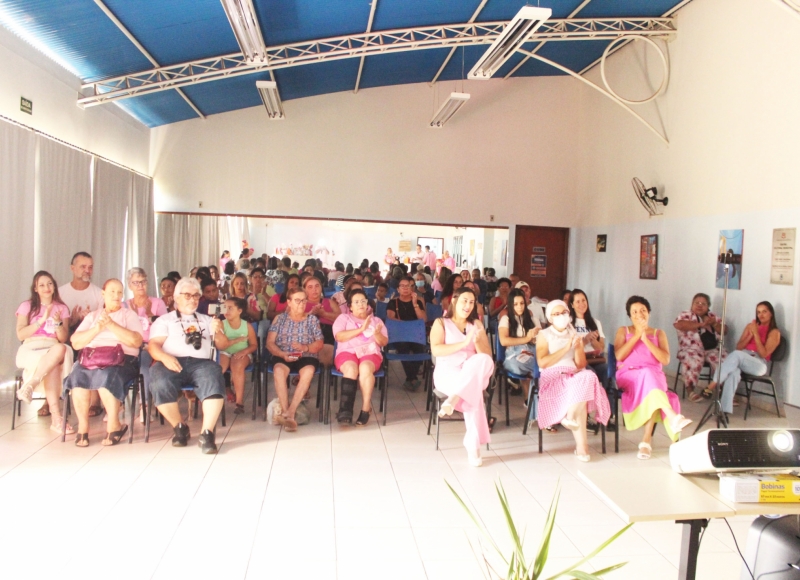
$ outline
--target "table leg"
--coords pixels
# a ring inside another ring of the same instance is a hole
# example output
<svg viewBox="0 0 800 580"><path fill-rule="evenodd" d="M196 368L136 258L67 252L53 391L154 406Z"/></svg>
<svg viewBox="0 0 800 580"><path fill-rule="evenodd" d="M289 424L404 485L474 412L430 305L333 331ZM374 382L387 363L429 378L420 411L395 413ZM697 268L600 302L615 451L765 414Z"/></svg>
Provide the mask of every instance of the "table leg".
<svg viewBox="0 0 800 580"><path fill-rule="evenodd" d="M709 519L693 519L691 520L680 520L675 522L683 525L679 571L679 580L695 580L701 532L709 523Z"/></svg>

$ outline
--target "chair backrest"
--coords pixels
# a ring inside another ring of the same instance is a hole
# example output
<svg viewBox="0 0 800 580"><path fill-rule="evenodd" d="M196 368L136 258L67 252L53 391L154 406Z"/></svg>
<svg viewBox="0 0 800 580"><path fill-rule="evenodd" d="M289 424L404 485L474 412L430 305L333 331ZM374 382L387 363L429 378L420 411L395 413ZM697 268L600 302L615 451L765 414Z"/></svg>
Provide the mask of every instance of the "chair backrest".
<svg viewBox="0 0 800 580"><path fill-rule="evenodd" d="M329 279L327 284L327 288L330 289L335 289L336 287L336 280L335 278L333 279Z"/></svg>
<svg viewBox="0 0 800 580"><path fill-rule="evenodd" d="M324 297L327 298L331 298L336 292L335 290L331 289L324 289L323 292Z"/></svg>
<svg viewBox="0 0 800 580"><path fill-rule="evenodd" d="M613 343L609 343L607 349L607 367L608 371L607 378L611 379L615 378L617 364L614 345Z"/></svg>
<svg viewBox="0 0 800 580"><path fill-rule="evenodd" d="M441 301L442 291L435 291L434 295L434 299L437 303L441 303Z"/></svg>
<svg viewBox="0 0 800 580"><path fill-rule="evenodd" d="M781 335L779 344L773 352L770 359L772 363L777 362L781 362L786 356L788 349L788 340Z"/></svg>
<svg viewBox="0 0 800 580"><path fill-rule="evenodd" d="M442 317L443 313L442 306L431 303L426 303L426 318L427 322L431 323L438 318Z"/></svg>
<svg viewBox="0 0 800 580"><path fill-rule="evenodd" d="M501 364L505 361L505 346L501 345L499 337L499 333L494 333L495 353L495 362Z"/></svg>
<svg viewBox="0 0 800 580"><path fill-rule="evenodd" d="M377 287L376 286L373 286L369 287L365 287L364 290L366 295L368 299L375 299Z"/></svg>
<svg viewBox="0 0 800 580"><path fill-rule="evenodd" d="M280 282L275 284L274 285L274 289L277 294L282 294L285 288L285 284Z"/></svg>
<svg viewBox="0 0 800 580"><path fill-rule="evenodd" d="M385 322L390 344L398 342L407 342L427 345L427 337L425 321L421 320L406 321L402 321L387 318Z"/></svg>
<svg viewBox="0 0 800 580"><path fill-rule="evenodd" d="M532 373L532 376L534 380L538 380L540 376L540 369L538 364L538 360L534 355L534 365Z"/></svg>
<svg viewBox="0 0 800 580"><path fill-rule="evenodd" d="M385 323L388 317L387 314L388 303L382 302L376 302L376 316Z"/></svg>

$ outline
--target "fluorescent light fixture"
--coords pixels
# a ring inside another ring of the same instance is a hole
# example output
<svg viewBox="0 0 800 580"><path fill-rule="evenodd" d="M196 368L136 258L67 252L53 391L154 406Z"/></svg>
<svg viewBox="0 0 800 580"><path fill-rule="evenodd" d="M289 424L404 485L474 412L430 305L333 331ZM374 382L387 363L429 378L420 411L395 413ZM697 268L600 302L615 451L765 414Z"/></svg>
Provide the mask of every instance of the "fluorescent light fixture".
<svg viewBox="0 0 800 580"><path fill-rule="evenodd" d="M552 14L552 9L524 6L513 18L499 36L469 72L467 78L473 80L489 80L497 71L529 38Z"/></svg>
<svg viewBox="0 0 800 580"><path fill-rule="evenodd" d="M430 128L440 128L470 99L470 95L465 93L452 92L447 100L439 109L430 122Z"/></svg>
<svg viewBox="0 0 800 580"><path fill-rule="evenodd" d="M257 16L252 0L220 0L227 16L237 41L246 60L250 62L259 61L263 62L267 59L266 48Z"/></svg>
<svg viewBox="0 0 800 580"><path fill-rule="evenodd" d="M271 120L283 120L285 116L276 82L272 81L257 81L256 85L269 116Z"/></svg>

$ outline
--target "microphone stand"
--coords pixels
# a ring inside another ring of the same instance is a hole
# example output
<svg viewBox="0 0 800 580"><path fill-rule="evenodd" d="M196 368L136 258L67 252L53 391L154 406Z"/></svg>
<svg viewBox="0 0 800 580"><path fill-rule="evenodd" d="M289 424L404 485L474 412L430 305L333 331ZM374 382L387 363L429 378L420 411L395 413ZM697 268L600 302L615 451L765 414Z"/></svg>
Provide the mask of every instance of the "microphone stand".
<svg viewBox="0 0 800 580"><path fill-rule="evenodd" d="M720 332L718 362L716 372L714 373L718 383L716 386L713 399L692 434L696 434L712 416L716 416L717 429L722 424L726 429L728 426L728 419L726 415L722 410L720 396L721 398L722 385L718 382L720 375L723 357L726 313L727 305L727 294L729 282L729 276L730 264L726 253L721 256L724 267L725 282L724 283L723 306Z"/></svg>

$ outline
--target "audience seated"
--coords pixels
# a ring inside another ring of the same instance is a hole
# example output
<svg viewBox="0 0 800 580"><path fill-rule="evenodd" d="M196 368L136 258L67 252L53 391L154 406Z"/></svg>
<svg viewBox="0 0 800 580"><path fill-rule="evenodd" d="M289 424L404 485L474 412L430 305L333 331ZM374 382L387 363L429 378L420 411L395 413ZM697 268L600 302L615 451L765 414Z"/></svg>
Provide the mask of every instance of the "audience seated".
<svg viewBox="0 0 800 580"><path fill-rule="evenodd" d="M715 381L709 385L708 390L712 392L718 383L722 383L723 389L720 396L723 413L733 413L734 397L742 372L752 375L761 376L765 375L768 369L768 362L781 340L781 334L776 322L774 309L771 303L766 300L757 304L754 320L745 327L736 345L736 350L730 353L721 364Z"/></svg>
<svg viewBox="0 0 800 580"><path fill-rule="evenodd" d="M248 294L248 285L247 274L238 271L231 280L229 291L227 297L231 297L245 299L247 302Z"/></svg>
<svg viewBox="0 0 800 580"><path fill-rule="evenodd" d="M273 295L268 304L267 314L266 318L271 321L279 314L285 311L288 305L287 300L289 290L299 287L300 283L300 277L296 274L290 274L287 279L283 293Z"/></svg>
<svg viewBox="0 0 800 580"><path fill-rule="evenodd" d="M17 337L22 343L16 353L16 367L23 369L23 384L16 394L19 399L31 404L34 391L40 383L44 383L44 390L51 418L51 429L61 433L62 419L59 402L62 388L62 380L69 375L73 364L73 351L66 344L69 335L68 324L70 317L70 310L61 299L55 279L47 271L39 271L34 275L29 299L21 303L15 312ZM72 434L72 429L68 424L67 433Z"/></svg>
<svg viewBox="0 0 800 580"><path fill-rule="evenodd" d="M711 374L714 375L719 362L719 347L721 325L721 321L714 313L710 312L710 297L702 292L693 296L691 308L680 313L673 325L677 331L679 347L677 357L681 364L684 386L690 400L697 403L703 399L702 394L694 392L701 371L706 362L711 366ZM728 354L723 348L723 358ZM708 396L713 392L709 390Z"/></svg>
<svg viewBox="0 0 800 580"><path fill-rule="evenodd" d="M455 260L450 254L448 250L444 250L442 257L442 267L446 267L452 272L454 272L456 267Z"/></svg>
<svg viewBox="0 0 800 580"><path fill-rule="evenodd" d="M322 286L318 279L312 276L303 281L302 286L306 296L306 312L312 314L319 322L325 344L319 352L320 363L327 367L333 364L334 338L332 327L333 323L341 313L338 303L323 296Z"/></svg>
<svg viewBox="0 0 800 580"><path fill-rule="evenodd" d="M442 293L446 284L448 280L452 274L452 271L448 268L441 268L437 277L431 284L432 290L435 292Z"/></svg>
<svg viewBox="0 0 800 580"><path fill-rule="evenodd" d="M337 416L338 422L349 424L352 420L357 385L362 393L362 408L355 425L365 425L369 419L371 407L371 397L375 383L374 373L381 368L383 358L381 350L388 342L388 334L381 320L373 316L369 309L369 301L363 289L355 287L348 290L347 309L336 320L332 328L338 345L334 363L336 368L343 376L340 397L340 406Z"/></svg>
<svg viewBox="0 0 800 580"><path fill-rule="evenodd" d="M463 286L471 289L478 299L475 304L475 308L477 309L477 313L479 318L483 323L484 319L485 313L484 307L479 298L479 289L476 283L472 281L468 281L463 284Z"/></svg>
<svg viewBox="0 0 800 580"><path fill-rule="evenodd" d="M673 441L677 440L680 433L691 421L680 414L680 401L677 395L668 389L662 367L670 362L669 345L664 331L649 327L650 303L642 296L631 296L626 303L626 311L632 322L632 327L625 326L618 329L615 339L615 354L617 361L616 383L622 392L622 410L626 429L630 431L644 426L643 438L639 444L637 457L643 460L650 459L652 451L652 433L656 422L663 421L667 434Z"/></svg>
<svg viewBox="0 0 800 580"><path fill-rule="evenodd" d="M507 298L512 286L511 280L507 278L500 278L497 282L497 295L490 300L489 307L489 317L497 317L500 313L507 305Z"/></svg>
<svg viewBox="0 0 800 580"><path fill-rule="evenodd" d="M424 274L418 270L413 276L415 283L415 291L418 298L422 300L425 304L433 302L434 295L430 286L428 285L427 280Z"/></svg>
<svg viewBox="0 0 800 580"><path fill-rule="evenodd" d="M219 361L223 374L230 368L233 390L228 392L228 400L235 403L234 414L240 414L244 412L244 395L246 375L246 369L253 361L253 356L257 349L256 335L251 325L241 315L246 312L247 303L239 298L231 298L225 301L225 315L222 336L217 337L216 343L219 347Z"/></svg>
<svg viewBox="0 0 800 580"><path fill-rule="evenodd" d="M124 288L120 280L110 279L104 285L102 291L103 307L86 315L71 338L72 346L77 350L82 350L81 356L64 382L64 391L72 389L72 398L78 422L75 444L79 447L88 447L90 391L98 391L108 415L106 438L102 442L103 446L117 445L129 427L119 422L120 403L125 400L125 385L139 375L139 349L143 342L141 322L134 310L122 307Z"/></svg>
<svg viewBox="0 0 800 580"><path fill-rule="evenodd" d="M455 291L459 289L463 284L464 280L460 274L453 274L448 278L441 295L439 302L443 309L443 310L447 310L453 295Z"/></svg>
<svg viewBox="0 0 800 580"><path fill-rule="evenodd" d="M582 336L588 369L593 371L601 381L605 380L609 371L605 355L606 350L605 339L601 322L593 317L590 311L587 295L581 290L576 288L572 291L571 296L570 310L571 320L576 332Z"/></svg>
<svg viewBox="0 0 800 580"><path fill-rule="evenodd" d="M491 442L484 400L484 391L487 387L494 371L490 345L482 323L477 317L477 312L474 306L476 297L473 291L467 288L460 288L453 295L453 299L445 315L434 322L430 334L431 354L437 358L433 377L435 388L448 396L441 404L439 416L450 416L454 410L463 413L466 431L463 442L470 465L478 467L482 464L480 446Z"/></svg>
<svg viewBox="0 0 800 580"><path fill-rule="evenodd" d="M247 305L246 317L252 322L258 322L264 319L268 308L268 299L264 293L266 276L265 271L261 268L257 267L250 271L250 292L247 297L246 301Z"/></svg>
<svg viewBox="0 0 800 580"><path fill-rule="evenodd" d="M201 291L202 295L197 310L198 313L214 316L218 315L221 311L220 290L219 286L210 278L200 280Z"/></svg>
<svg viewBox="0 0 800 580"><path fill-rule="evenodd" d="M505 348L504 368L515 374L525 376L532 375L535 364L535 342L541 327L537 320L532 318L526 306L526 299L521 289L514 289L508 295L506 311L510 314L501 316L498 325L498 336L500 344ZM527 402L530 379L520 381Z"/></svg>
<svg viewBox="0 0 800 580"><path fill-rule="evenodd" d="M169 276L161 279L159 287L162 301L164 302L168 312L172 311L174 308L174 294L175 282Z"/></svg>
<svg viewBox="0 0 800 580"><path fill-rule="evenodd" d="M389 289L388 284L382 282L377 284L376 288L376 292L375 301L378 302L388 303L390 299L388 298Z"/></svg>
<svg viewBox="0 0 800 580"><path fill-rule="evenodd" d="M588 462L590 457L586 429L588 415L593 412L598 423L606 425L611 414L607 396L596 375L587 370L583 339L570 324L569 308L563 301L555 300L548 304L546 314L550 326L538 333L536 345L537 362L541 370L539 387L538 420L539 428L546 428L559 422L573 433L576 445L575 455L578 460Z"/></svg>
<svg viewBox="0 0 800 580"><path fill-rule="evenodd" d="M281 412L275 419L289 432L297 430L296 412L309 388L313 376L319 365L318 357L324 346L323 335L317 315L307 312L307 295L303 289L296 287L287 290L288 309L274 319L267 337L267 349L272 354L274 363L273 370L275 388L280 405ZM288 397L288 377L290 372L298 373L299 379L291 404ZM308 283L319 285L319 281L311 276Z"/></svg>
<svg viewBox="0 0 800 580"><path fill-rule="evenodd" d="M398 265L391 268L391 276L387 280L390 289L397 290L400 280L404 278L405 274L402 268Z"/></svg>
<svg viewBox="0 0 800 580"><path fill-rule="evenodd" d="M390 300L387 306L387 316L394 320L409 321L418 319L423 320L427 319L425 307L421 300L417 298L414 291L415 286L412 277L404 277L398 284L398 294ZM402 365L406 376L403 386L407 391L416 391L422 383L417 378L422 363L403 361ZM401 354L415 353L416 354L424 352L424 346L416 343L396 342L392 346Z"/></svg>
<svg viewBox="0 0 800 580"><path fill-rule="evenodd" d="M151 327L148 351L155 363L151 368L151 390L156 407L173 428L172 446L185 448L190 437L189 427L183 422L177 401L184 387L193 386L195 395L202 403L202 428L198 443L202 453L213 454L217 452L215 441L215 427L224 403L224 382L220 366L211 358L212 346L221 347L222 322L218 320L196 312L200 297L200 284L194 278L183 278L177 283L175 295L176 310L158 318Z"/></svg>

